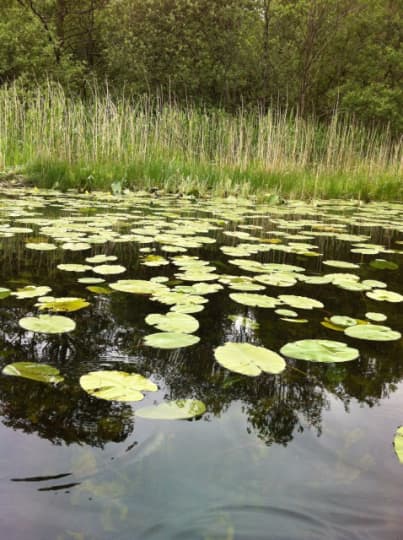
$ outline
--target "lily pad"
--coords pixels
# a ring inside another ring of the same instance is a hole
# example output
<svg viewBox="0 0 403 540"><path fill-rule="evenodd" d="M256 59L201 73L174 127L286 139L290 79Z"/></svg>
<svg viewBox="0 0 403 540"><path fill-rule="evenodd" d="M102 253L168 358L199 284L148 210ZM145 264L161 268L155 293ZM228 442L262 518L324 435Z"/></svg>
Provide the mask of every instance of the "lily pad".
<svg viewBox="0 0 403 540"><path fill-rule="evenodd" d="M309 297L292 295L279 295L279 300L293 308L300 309L308 309L310 310L314 308L322 308L324 307L323 303L319 301Z"/></svg>
<svg viewBox="0 0 403 540"><path fill-rule="evenodd" d="M11 294L11 290L7 288L1 287L0 288L0 299L3 299L7 297Z"/></svg>
<svg viewBox="0 0 403 540"><path fill-rule="evenodd" d="M268 308L273 308L282 303L279 299L265 295L260 294L246 293L232 293L228 296L234 301L241 304L253 307Z"/></svg>
<svg viewBox="0 0 403 540"><path fill-rule="evenodd" d="M196 336L188 334L175 332L159 332L145 336L144 341L146 345L156 348L167 349L174 349L191 346L199 342L200 338Z"/></svg>
<svg viewBox="0 0 403 540"><path fill-rule="evenodd" d="M364 340L377 341L392 341L397 340L401 338L401 332L395 331L388 327L374 324L367 324L365 325L359 325L346 328L344 331L345 334L350 337Z"/></svg>
<svg viewBox="0 0 403 540"><path fill-rule="evenodd" d="M97 265L99 266L95 266L91 269L96 273L102 275L114 275L122 273L126 271L126 267L125 267L121 265Z"/></svg>
<svg viewBox="0 0 403 540"><path fill-rule="evenodd" d="M43 296L50 292L51 288L47 286L36 286L30 285L20 289L19 288L16 292L10 293L15 296L19 299L31 298Z"/></svg>
<svg viewBox="0 0 403 540"><path fill-rule="evenodd" d="M369 263L370 267L377 270L396 270L400 267L397 263L383 259L375 259Z"/></svg>
<svg viewBox="0 0 403 540"><path fill-rule="evenodd" d="M338 268L343 268L348 269L359 268L359 264L354 263L340 260L325 260L323 261L322 261L324 265L333 267Z"/></svg>
<svg viewBox="0 0 403 540"><path fill-rule="evenodd" d="M198 320L189 315L173 312L169 312L166 314L150 314L145 318L145 322L150 325L155 327L163 332L174 332L190 334L196 331L199 327Z"/></svg>
<svg viewBox="0 0 403 540"><path fill-rule="evenodd" d="M174 420L189 419L198 416L200 416L205 412L206 408L205 404L201 401L193 399L182 399L163 403L155 406L145 407L136 410L135 414L142 418L164 420Z"/></svg>
<svg viewBox="0 0 403 540"><path fill-rule="evenodd" d="M80 377L80 386L90 395L101 399L121 401L140 401L144 398L143 391L157 391L158 387L153 382L139 374L134 373L130 374L122 371L94 371L86 374Z"/></svg>
<svg viewBox="0 0 403 540"><path fill-rule="evenodd" d="M87 271L92 269L92 267L88 265L83 264L79 264L68 263L64 264L60 264L56 267L60 270L73 272L77 272L78 273Z"/></svg>
<svg viewBox="0 0 403 540"><path fill-rule="evenodd" d="M359 350L350 347L346 344L338 341L318 339L307 339L288 343L282 347L280 351L283 355L294 359L325 363L342 362L351 361L359 357Z"/></svg>
<svg viewBox="0 0 403 540"><path fill-rule="evenodd" d="M116 282L108 284L112 289L123 292L134 294L150 295L168 291L168 289L165 285L145 280L131 280L119 280Z"/></svg>
<svg viewBox="0 0 403 540"><path fill-rule="evenodd" d="M341 327L348 327L353 326L357 324L357 320L351 317L347 316L336 315L331 317L330 318L330 322L335 325Z"/></svg>
<svg viewBox="0 0 403 540"><path fill-rule="evenodd" d="M24 245L27 249L39 251L51 251L57 249L57 247L55 244L44 242L39 242L35 243L28 243Z"/></svg>
<svg viewBox="0 0 403 540"><path fill-rule="evenodd" d="M283 358L275 352L265 348L246 343L238 343L228 342L224 345L216 348L214 352L217 362L227 369L239 373L250 376L256 376L260 375L262 371L272 374L277 374L282 372L285 368L286 364Z"/></svg>
<svg viewBox="0 0 403 540"><path fill-rule="evenodd" d="M40 310L48 310L54 312L73 312L85 308L91 304L84 299L76 297L63 297L59 298L49 297L42 297L36 305Z"/></svg>
<svg viewBox="0 0 403 540"><path fill-rule="evenodd" d="M399 462L403 464L403 426L400 426L396 431L393 444L394 444L394 449L397 456L399 460Z"/></svg>
<svg viewBox="0 0 403 540"><path fill-rule="evenodd" d="M87 257L85 260L90 263L99 264L101 264L107 262L112 262L117 260L117 256L111 255L100 254L92 257Z"/></svg>
<svg viewBox="0 0 403 540"><path fill-rule="evenodd" d="M403 295L395 292L382 289L375 289L368 292L367 291L366 296L374 300L379 301L384 301L394 303L398 303L403 301Z"/></svg>
<svg viewBox="0 0 403 540"><path fill-rule="evenodd" d="M59 370L49 365L31 362L17 362L6 365L1 372L6 375L16 376L41 382L50 383L59 383L65 379L60 374Z"/></svg>
<svg viewBox="0 0 403 540"><path fill-rule="evenodd" d="M69 332L74 330L77 324L71 319L67 317L54 315L40 315L37 317L25 317L19 320L19 325L26 330L34 332L56 334Z"/></svg>
<svg viewBox="0 0 403 540"><path fill-rule="evenodd" d="M387 316L382 313L376 312L367 312L365 315L365 317L369 320L376 322L382 322L386 320L387 320Z"/></svg>

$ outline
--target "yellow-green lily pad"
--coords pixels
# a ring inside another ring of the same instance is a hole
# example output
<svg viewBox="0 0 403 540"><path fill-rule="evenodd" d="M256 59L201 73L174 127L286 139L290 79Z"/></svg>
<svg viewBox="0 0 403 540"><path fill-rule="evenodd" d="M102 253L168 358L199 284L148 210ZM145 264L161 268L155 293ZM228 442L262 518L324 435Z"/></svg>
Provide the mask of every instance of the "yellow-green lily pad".
<svg viewBox="0 0 403 540"><path fill-rule="evenodd" d="M357 349L349 347L346 343L331 340L315 339L306 339L288 343L281 348L280 352L285 356L295 359L313 362L318 362L327 363L351 361L359 357L359 352Z"/></svg>
<svg viewBox="0 0 403 540"><path fill-rule="evenodd" d="M239 343L227 342L225 345L217 347L214 352L217 362L227 369L239 373L250 376L256 376L260 375L262 371L272 374L277 374L282 372L285 368L286 364L283 358L275 352L265 348L246 343Z"/></svg>
<svg viewBox="0 0 403 540"><path fill-rule="evenodd" d="M158 387L153 382L139 374L116 371L98 371L90 372L80 377L80 386L89 394L100 399L122 401L140 401L144 398L143 391L157 391Z"/></svg>
<svg viewBox="0 0 403 540"><path fill-rule="evenodd" d="M1 372L6 375L16 376L41 382L50 383L59 383L65 379L60 374L59 370L49 365L45 364L30 362L16 362L6 365Z"/></svg>
<svg viewBox="0 0 403 540"><path fill-rule="evenodd" d="M135 414L141 418L163 420L177 420L193 418L197 416L201 416L206 410L205 404L201 401L193 399L181 399L160 404L155 406L145 407L136 410Z"/></svg>
<svg viewBox="0 0 403 540"><path fill-rule="evenodd" d="M19 320L19 325L26 330L34 332L54 334L65 333L75 330L76 324L72 319L64 316L52 315L40 315L37 317L25 317Z"/></svg>

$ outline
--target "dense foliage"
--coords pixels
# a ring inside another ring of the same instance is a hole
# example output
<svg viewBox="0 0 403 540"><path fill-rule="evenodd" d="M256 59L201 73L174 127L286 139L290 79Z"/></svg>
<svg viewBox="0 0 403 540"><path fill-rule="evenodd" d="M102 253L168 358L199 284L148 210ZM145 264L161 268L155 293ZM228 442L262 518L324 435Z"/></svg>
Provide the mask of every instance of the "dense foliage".
<svg viewBox="0 0 403 540"><path fill-rule="evenodd" d="M403 125L401 76L403 65L400 0L237 0L80 0L3 0L0 4L0 85L17 81L25 90L54 78L70 92L89 93L88 81L107 82L110 92L126 90L134 94L157 93L184 101L199 102L232 110L242 105L260 105L265 108L271 104L298 109L302 115L315 113L319 118L331 116L335 108L353 114L362 121L373 124L390 124L396 134Z"/></svg>

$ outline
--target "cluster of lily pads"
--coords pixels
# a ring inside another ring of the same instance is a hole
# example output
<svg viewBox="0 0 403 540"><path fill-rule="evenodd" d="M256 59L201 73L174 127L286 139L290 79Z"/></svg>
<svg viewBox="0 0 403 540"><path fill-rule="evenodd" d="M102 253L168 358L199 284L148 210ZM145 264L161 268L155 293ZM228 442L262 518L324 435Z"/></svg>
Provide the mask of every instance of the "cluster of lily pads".
<svg viewBox="0 0 403 540"><path fill-rule="evenodd" d="M144 345L161 349L174 349L192 346L199 342L197 314L205 308L209 295L227 290L232 301L243 306L273 310L285 323L307 323L308 319L299 313L325 309L324 303L315 298L293 294L265 295L266 288L290 289L299 284L312 285L312 291L323 285L361 294L376 302L401 303L403 296L378 279L362 279L355 273L364 266L375 273L398 270L399 264L384 258L388 254L401 254L399 239L395 248L369 242L370 235L349 233L350 227L370 228L377 226L402 232L403 205L356 206L346 203L322 203L317 207L294 202L284 208L237 199L208 199L196 203L191 197L180 200L168 197L152 201L147 193L134 193L122 198L91 195L91 209L100 211L97 215L86 216L79 212L88 202L85 196L67 197L61 206L70 215L56 218L45 217L42 213L44 207L59 206L55 194L45 193L46 197L31 193L29 197L16 201L2 200L2 218L0 222L0 238L22 234L36 235L25 243L26 250L67 254L67 261L57 264L58 271L81 275L77 281L93 294L119 293L148 296L150 300L168 308L166 313L149 313L145 318L146 324L158 330L145 336ZM287 343L278 351L247 343L226 342L212 351L217 362L225 369L248 376L259 376L262 372L277 375L286 368L285 358L326 363L353 361L359 357L359 350L341 341L329 339L303 339ZM50 297L51 287L32 284L15 290L0 287L0 299L12 294L19 300L36 298L37 316L25 316L18 323L24 330L49 334L72 332L76 327L75 320L65 315L89 307L90 303L85 297ZM100 399L137 402L144 398L144 392L156 392L157 385L140 374L117 371L94 371L81 376L80 385L89 395ZM381 342L400 340L400 332L382 324L388 318L383 313L368 310L361 319L339 314L323 318L322 325L332 331L339 331L349 338ZM149 279L125 278L106 283L107 278L131 272L120 263L116 255L109 254L109 246L124 243L137 246L141 266L163 269L171 275L156 276ZM136 410L136 415L148 418L190 418L204 413L205 405L197 399L185 399ZM4 367L3 373L50 383L60 383L64 378L54 367L41 364L18 362ZM321 241L330 239L351 243L351 252L362 257L359 262L323 258L320 248ZM236 273L224 273L209 261L187 252L206 248L217 243L221 252L227 258L226 268L236 267ZM266 260L279 254L297 256L303 260L318 260L322 271L308 274L305 266ZM87 256L79 263L68 261L68 253L86 253L96 247L105 246L105 252ZM259 323L247 317L230 315L232 321L252 331L257 329ZM392 219L391 207L398 218Z"/></svg>

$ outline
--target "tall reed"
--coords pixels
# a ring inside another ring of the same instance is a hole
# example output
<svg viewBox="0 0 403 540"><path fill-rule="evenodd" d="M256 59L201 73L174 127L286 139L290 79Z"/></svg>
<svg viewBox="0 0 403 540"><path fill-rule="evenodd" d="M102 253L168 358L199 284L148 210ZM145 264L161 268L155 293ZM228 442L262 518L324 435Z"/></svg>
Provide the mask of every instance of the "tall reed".
<svg viewBox="0 0 403 540"><path fill-rule="evenodd" d="M116 181L133 188L163 187L172 190L205 192L210 189L217 193L230 192L245 194L249 191L275 191L300 197L333 196L395 198L401 195L402 159L402 140L393 139L388 130L367 129L352 120L335 113L330 122L325 124L282 111L271 110L266 112L239 110L235 115L219 110L201 110L189 105L185 107L146 96L135 100L124 96L115 100L107 93L95 88L91 97L86 100L68 97L60 86L50 84L23 95L16 86L0 87L0 171L18 167L41 186L106 188Z"/></svg>

